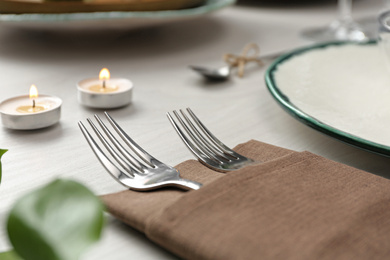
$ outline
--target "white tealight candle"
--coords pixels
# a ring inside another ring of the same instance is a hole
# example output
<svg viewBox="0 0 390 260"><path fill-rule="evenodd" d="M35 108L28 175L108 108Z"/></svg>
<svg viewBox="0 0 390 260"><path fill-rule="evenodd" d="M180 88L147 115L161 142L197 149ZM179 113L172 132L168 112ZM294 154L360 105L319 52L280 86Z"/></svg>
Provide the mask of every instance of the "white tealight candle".
<svg viewBox="0 0 390 260"><path fill-rule="evenodd" d="M132 95L133 84L130 80L122 78L110 78L110 72L105 68L100 71L99 79L95 78L86 79L82 80L77 84L78 92L78 99L81 104L89 107L98 108L114 108L121 107L127 105L131 103Z"/></svg>
<svg viewBox="0 0 390 260"><path fill-rule="evenodd" d="M29 130L38 129L50 126L58 122L60 118L62 100L56 97L45 95L38 95L38 91L33 84L30 89L30 95L19 96L8 99L0 103L0 111L3 125L7 128L21 130Z"/></svg>

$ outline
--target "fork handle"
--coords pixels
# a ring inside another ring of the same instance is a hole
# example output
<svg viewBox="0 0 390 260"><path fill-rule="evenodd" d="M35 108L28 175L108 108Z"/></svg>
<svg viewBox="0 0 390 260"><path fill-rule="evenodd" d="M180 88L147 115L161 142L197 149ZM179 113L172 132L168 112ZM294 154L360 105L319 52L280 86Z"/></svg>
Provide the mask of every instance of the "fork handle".
<svg viewBox="0 0 390 260"><path fill-rule="evenodd" d="M178 187L179 188L186 190L197 190L202 187L202 184L198 182L186 179L185 179L179 178L181 179L171 181L173 185Z"/></svg>

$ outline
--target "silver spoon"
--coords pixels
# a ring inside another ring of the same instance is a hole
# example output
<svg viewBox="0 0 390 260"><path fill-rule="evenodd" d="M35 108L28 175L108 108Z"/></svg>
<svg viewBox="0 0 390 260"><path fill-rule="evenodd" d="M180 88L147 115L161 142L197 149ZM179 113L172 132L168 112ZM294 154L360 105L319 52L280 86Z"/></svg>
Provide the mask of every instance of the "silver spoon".
<svg viewBox="0 0 390 260"><path fill-rule="evenodd" d="M211 68L207 68L198 66L190 66L190 68L199 73L208 80L215 81L221 81L226 80L230 77L231 73L231 67L229 66L225 66L215 69Z"/></svg>
<svg viewBox="0 0 390 260"><path fill-rule="evenodd" d="M232 70L233 69L229 66L228 65L218 68L209 68L198 66L190 66L190 68L202 75L202 76L208 80L213 81L222 81L226 80L230 77ZM278 52L280 53L276 53L263 56L259 57L260 60L265 63L269 62L275 59L284 53L285 52Z"/></svg>

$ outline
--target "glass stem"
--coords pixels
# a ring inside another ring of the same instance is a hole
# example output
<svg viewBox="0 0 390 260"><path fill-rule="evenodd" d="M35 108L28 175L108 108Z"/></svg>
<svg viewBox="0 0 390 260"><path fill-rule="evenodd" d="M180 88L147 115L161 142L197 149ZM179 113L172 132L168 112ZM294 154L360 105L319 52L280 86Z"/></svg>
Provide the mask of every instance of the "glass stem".
<svg viewBox="0 0 390 260"><path fill-rule="evenodd" d="M352 0L338 0L339 19L341 23L348 23L352 22Z"/></svg>
<svg viewBox="0 0 390 260"><path fill-rule="evenodd" d="M384 0L384 10L386 10L390 9L390 0Z"/></svg>

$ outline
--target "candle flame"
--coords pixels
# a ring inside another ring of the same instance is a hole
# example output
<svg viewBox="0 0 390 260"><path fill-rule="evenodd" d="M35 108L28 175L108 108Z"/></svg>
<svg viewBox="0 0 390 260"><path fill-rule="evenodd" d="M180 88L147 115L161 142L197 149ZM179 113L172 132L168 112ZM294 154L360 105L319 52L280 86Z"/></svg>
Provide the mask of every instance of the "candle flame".
<svg viewBox="0 0 390 260"><path fill-rule="evenodd" d="M99 79L102 80L106 80L110 79L110 73L108 69L106 68L104 68L100 71L99 75Z"/></svg>
<svg viewBox="0 0 390 260"><path fill-rule="evenodd" d="M30 89L29 94L30 99L33 99L38 97L38 91L36 86L35 85L31 85Z"/></svg>

